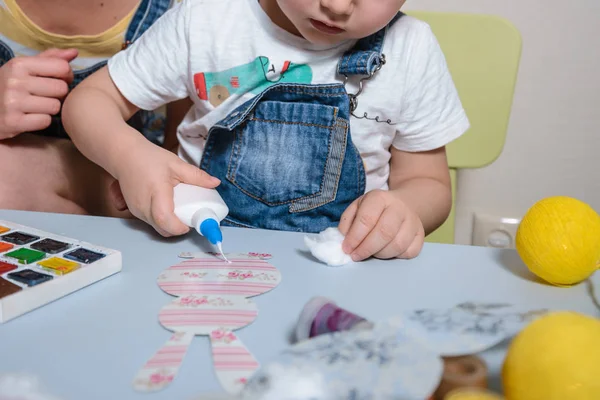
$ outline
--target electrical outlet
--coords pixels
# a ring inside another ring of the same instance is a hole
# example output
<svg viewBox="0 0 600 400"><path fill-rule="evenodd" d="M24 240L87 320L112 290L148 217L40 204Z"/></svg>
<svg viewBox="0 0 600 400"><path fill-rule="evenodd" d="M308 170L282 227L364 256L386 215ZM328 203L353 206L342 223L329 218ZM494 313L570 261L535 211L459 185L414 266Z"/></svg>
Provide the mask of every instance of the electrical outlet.
<svg viewBox="0 0 600 400"><path fill-rule="evenodd" d="M513 218L508 218L476 213L474 217L472 239L472 244L478 246L502 248L514 248L517 229L521 219Z"/></svg>

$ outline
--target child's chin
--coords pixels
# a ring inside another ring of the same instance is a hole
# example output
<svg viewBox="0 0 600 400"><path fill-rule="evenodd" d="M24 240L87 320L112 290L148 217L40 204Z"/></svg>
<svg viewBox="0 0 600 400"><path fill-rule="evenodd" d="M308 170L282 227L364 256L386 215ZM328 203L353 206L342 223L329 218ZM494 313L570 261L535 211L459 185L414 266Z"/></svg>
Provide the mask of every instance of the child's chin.
<svg viewBox="0 0 600 400"><path fill-rule="evenodd" d="M341 36L328 35L316 33L311 35L305 35L304 38L312 44L319 46L334 46L341 43L345 41L345 37Z"/></svg>

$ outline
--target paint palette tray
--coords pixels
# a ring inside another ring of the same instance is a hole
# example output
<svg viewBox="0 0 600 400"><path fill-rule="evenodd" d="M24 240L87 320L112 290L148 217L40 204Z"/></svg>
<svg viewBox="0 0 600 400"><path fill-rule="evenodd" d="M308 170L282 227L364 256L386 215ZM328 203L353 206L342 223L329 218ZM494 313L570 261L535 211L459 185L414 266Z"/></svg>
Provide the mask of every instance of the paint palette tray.
<svg viewBox="0 0 600 400"><path fill-rule="evenodd" d="M0 324L47 304L116 273L120 272L122 267L122 257L120 252L77 240L6 221L0 220Z"/></svg>

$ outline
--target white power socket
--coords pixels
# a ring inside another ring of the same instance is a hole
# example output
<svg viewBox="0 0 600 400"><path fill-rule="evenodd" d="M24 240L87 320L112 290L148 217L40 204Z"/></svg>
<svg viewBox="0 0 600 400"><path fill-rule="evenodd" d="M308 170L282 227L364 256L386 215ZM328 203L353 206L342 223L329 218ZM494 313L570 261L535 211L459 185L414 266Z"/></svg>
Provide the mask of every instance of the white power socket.
<svg viewBox="0 0 600 400"><path fill-rule="evenodd" d="M502 248L514 248L517 229L521 220L514 218L508 218L476 213L474 216L472 238L472 244L478 246Z"/></svg>

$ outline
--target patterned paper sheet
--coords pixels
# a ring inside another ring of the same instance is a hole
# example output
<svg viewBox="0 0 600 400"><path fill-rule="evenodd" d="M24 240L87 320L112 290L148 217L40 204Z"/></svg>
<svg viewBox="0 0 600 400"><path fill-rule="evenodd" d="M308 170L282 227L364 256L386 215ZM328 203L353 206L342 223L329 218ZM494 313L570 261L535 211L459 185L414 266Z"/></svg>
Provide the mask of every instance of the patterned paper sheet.
<svg viewBox="0 0 600 400"><path fill-rule="evenodd" d="M171 339L145 364L134 380L134 389L147 392L163 389L174 380L194 335L206 335L210 337L211 349L215 373L223 388L229 393L239 393L253 373L259 368L259 364L251 353L233 332L253 322L258 313L257 305L249 298L272 290L281 282L281 274L277 269L266 261L271 255L255 253L227 254L228 263L216 253L181 253L183 261L166 269L158 278L158 286L167 293L178 297L161 309L158 320L166 328L175 332Z"/></svg>

